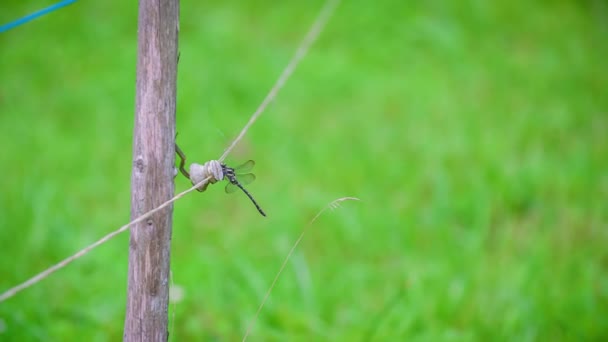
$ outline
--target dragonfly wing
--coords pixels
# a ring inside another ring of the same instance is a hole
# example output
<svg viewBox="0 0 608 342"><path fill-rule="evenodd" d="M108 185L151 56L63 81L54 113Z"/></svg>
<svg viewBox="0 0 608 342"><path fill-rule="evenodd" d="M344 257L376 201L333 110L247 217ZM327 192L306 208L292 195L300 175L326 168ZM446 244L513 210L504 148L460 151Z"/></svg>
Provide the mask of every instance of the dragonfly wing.
<svg viewBox="0 0 608 342"><path fill-rule="evenodd" d="M255 175L251 173L246 173L248 174L241 174L237 175L237 179L241 185L245 185L249 184L255 180L256 178L256 176Z"/></svg>
<svg viewBox="0 0 608 342"><path fill-rule="evenodd" d="M232 193L234 193L238 188L239 187L234 184L230 183L228 183L225 188L225 192L229 194Z"/></svg>
<svg viewBox="0 0 608 342"><path fill-rule="evenodd" d="M244 163L234 168L236 174L242 173L246 173L252 170L255 165L255 163L253 160L249 160Z"/></svg>

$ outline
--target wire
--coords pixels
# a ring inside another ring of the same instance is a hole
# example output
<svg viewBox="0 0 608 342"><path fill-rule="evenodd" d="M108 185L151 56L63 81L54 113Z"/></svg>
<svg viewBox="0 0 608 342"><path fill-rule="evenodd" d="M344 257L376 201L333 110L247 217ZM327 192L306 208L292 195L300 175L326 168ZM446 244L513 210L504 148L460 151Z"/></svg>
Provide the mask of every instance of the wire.
<svg viewBox="0 0 608 342"><path fill-rule="evenodd" d="M53 273L85 255L93 249L103 244L117 235L129 229L133 225L142 221L148 218L157 212L167 207L174 202L189 193L193 191L210 179L208 178L196 184L192 187L180 193L169 200L163 203L158 207L138 217L127 224L112 232L106 235L94 243L87 246L71 256L66 258L34 276L26 281L7 290L0 295L0 302L10 298L19 292L39 282Z"/></svg>
<svg viewBox="0 0 608 342"><path fill-rule="evenodd" d="M328 0L325 4L297 50L287 66L279 77L270 91L263 101L250 118L248 122L219 159L222 163L228 155L240 140L241 140L248 130L273 100L284 85L295 69L300 61L307 53L310 47L317 38L339 3L339 0Z"/></svg>
<svg viewBox="0 0 608 342"><path fill-rule="evenodd" d="M39 17L64 7L73 3L78 0L64 0L48 7L23 17L14 21L0 26L0 33L4 32L23 24L28 22Z"/></svg>

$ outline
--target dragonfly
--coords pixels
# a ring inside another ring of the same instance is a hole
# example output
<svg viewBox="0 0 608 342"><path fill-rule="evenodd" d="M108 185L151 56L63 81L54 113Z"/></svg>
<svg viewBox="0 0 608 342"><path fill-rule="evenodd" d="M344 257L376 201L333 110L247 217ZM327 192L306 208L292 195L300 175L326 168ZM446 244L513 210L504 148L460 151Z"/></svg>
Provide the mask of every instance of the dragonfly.
<svg viewBox="0 0 608 342"><path fill-rule="evenodd" d="M229 183L225 186L225 193L234 193L238 187L245 193L256 207L262 216L267 216L252 196L243 186L253 182L256 178L254 174L250 173L255 164L254 160L249 160L236 168L232 168L224 164L220 164L222 173L222 179L226 179ZM191 180L194 186L195 182L191 177L191 174L184 168L186 160L186 156L176 143L175 149L180 159L179 170L186 178ZM197 164L191 164L191 172L194 166L201 168L205 166ZM205 187L197 190L201 192L205 190L206 186ZM209 182L214 183L220 179Z"/></svg>
<svg viewBox="0 0 608 342"><path fill-rule="evenodd" d="M255 163L253 160L249 160L244 163L234 168L229 167L225 164L221 164L222 169L224 177L224 179L228 180L228 183L225 188L225 192L229 194L234 193L237 189L241 189L249 198L262 216L267 216L258 204L253 197L243 186L253 182L256 178L254 174L250 172L255 165Z"/></svg>

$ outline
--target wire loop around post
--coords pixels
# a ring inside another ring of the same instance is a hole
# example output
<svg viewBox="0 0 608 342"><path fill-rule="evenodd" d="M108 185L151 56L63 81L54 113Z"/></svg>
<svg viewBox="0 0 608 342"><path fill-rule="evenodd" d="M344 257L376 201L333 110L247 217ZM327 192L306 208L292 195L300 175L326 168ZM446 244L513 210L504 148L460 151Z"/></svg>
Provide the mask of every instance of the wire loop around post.
<svg viewBox="0 0 608 342"><path fill-rule="evenodd" d="M213 184L223 179L224 177L222 167L220 162L216 160L210 160L202 165L195 163L191 163L189 170L190 175L190 179L193 185L200 183L203 180L208 178L210 180L196 189L200 192L205 191L209 184Z"/></svg>

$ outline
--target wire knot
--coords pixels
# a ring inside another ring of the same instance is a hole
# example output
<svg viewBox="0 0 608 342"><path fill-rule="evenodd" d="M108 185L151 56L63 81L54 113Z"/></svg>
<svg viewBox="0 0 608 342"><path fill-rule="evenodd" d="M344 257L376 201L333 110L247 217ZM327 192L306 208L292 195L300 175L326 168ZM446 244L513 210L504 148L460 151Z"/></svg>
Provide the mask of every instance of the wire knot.
<svg viewBox="0 0 608 342"><path fill-rule="evenodd" d="M211 160L206 162L202 165L193 162L190 166L190 179L193 185L195 185L208 178L208 181L201 185L201 186L196 189L201 192L205 191L209 184L213 184L223 179L224 175L222 166L220 162L216 160Z"/></svg>

